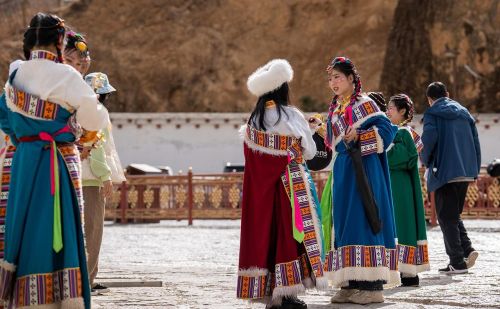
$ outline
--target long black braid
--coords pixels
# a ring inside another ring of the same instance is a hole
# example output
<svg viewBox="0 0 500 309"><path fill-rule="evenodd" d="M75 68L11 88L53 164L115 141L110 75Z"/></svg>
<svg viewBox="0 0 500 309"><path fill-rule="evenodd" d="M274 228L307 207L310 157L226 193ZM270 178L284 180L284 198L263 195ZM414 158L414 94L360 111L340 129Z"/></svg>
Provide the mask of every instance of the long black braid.
<svg viewBox="0 0 500 309"><path fill-rule="evenodd" d="M23 47L24 56L28 61L31 51L37 46L46 46L55 45L59 62L63 63L63 57L61 49L58 46L62 36L63 38L66 30L64 24L64 20L55 15L41 13L37 13L31 20L29 26L24 34Z"/></svg>
<svg viewBox="0 0 500 309"><path fill-rule="evenodd" d="M377 105L382 112L386 112L387 110L387 105L385 99L385 98L382 92L368 92L367 94Z"/></svg>

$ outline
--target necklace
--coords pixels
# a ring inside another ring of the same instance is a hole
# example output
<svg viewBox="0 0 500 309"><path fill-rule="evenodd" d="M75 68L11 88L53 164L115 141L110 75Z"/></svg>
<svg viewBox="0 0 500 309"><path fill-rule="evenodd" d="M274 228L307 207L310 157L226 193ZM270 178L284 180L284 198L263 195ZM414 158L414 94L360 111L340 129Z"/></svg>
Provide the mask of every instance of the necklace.
<svg viewBox="0 0 500 309"><path fill-rule="evenodd" d="M343 97L339 102L337 110L337 114L341 115L344 114L345 111L347 107L350 102L350 100L351 96L345 96L347 97Z"/></svg>

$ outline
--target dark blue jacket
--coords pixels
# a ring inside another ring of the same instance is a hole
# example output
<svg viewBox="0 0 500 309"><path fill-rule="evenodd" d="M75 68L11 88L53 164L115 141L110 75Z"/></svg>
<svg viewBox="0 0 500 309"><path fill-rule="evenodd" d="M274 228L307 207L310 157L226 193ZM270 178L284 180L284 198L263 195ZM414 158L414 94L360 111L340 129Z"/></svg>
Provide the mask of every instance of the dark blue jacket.
<svg viewBox="0 0 500 309"><path fill-rule="evenodd" d="M429 168L427 180L428 191L431 192L436 190L450 181L458 177L464 177L477 178L481 165L481 153L479 140L474 118L470 114L466 108L450 98L445 97L437 100L434 103L424 114L424 125L422 139L424 147L421 154L421 159L424 165Z"/></svg>

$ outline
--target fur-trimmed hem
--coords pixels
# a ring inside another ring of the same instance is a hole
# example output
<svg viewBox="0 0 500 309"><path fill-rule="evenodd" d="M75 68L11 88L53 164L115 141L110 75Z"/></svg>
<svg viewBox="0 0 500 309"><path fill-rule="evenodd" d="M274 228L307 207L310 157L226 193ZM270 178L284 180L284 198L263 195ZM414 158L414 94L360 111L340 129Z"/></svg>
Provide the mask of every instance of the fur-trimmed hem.
<svg viewBox="0 0 500 309"><path fill-rule="evenodd" d="M240 269L237 274L237 276L254 277L265 276L269 273L268 269L255 267L251 267L251 268L244 269Z"/></svg>
<svg viewBox="0 0 500 309"><path fill-rule="evenodd" d="M314 289L315 287L314 283L311 277L307 277L303 279L302 282L306 289Z"/></svg>
<svg viewBox="0 0 500 309"><path fill-rule="evenodd" d="M384 283L384 288L393 288L401 285L401 283L400 272L398 271L390 270L389 273L389 279L385 285Z"/></svg>
<svg viewBox="0 0 500 309"><path fill-rule="evenodd" d="M14 264L10 263L3 259L0 262L0 305L3 301L7 301L10 297L14 285L15 279L15 274L17 266Z"/></svg>
<svg viewBox="0 0 500 309"><path fill-rule="evenodd" d="M328 278L324 273L323 277L320 278L316 278L316 289L319 290L324 291L329 290L329 285Z"/></svg>
<svg viewBox="0 0 500 309"><path fill-rule="evenodd" d="M417 242L417 246L420 245L428 245L428 241L426 240L418 240Z"/></svg>
<svg viewBox="0 0 500 309"><path fill-rule="evenodd" d="M389 283L391 279L391 275L388 267L384 266L378 267L348 267L344 268L334 271L332 279L334 287L341 287L346 282L350 280L371 281L383 280Z"/></svg>
<svg viewBox="0 0 500 309"><path fill-rule="evenodd" d="M422 272L429 271L430 269L430 264L413 265L400 262L399 261L398 266L399 272L409 275L413 277Z"/></svg>
<svg viewBox="0 0 500 309"><path fill-rule="evenodd" d="M11 272L15 272L17 267L15 264L10 263L3 259L1 260L0 261L0 268L5 269L7 271Z"/></svg>
<svg viewBox="0 0 500 309"><path fill-rule="evenodd" d="M324 277L328 279L327 280L333 281L333 278L335 271L324 271Z"/></svg>
<svg viewBox="0 0 500 309"><path fill-rule="evenodd" d="M302 284L298 284L290 286L285 286L275 287L272 294L272 303L275 304L281 304L282 298L282 297L289 296L297 296L297 295L305 293L305 288L303 284L301 283Z"/></svg>
<svg viewBox="0 0 500 309"><path fill-rule="evenodd" d="M35 305L18 307L16 308L21 309L25 308L32 309L81 309L85 308L84 303L84 301L82 297L77 297L79 298L74 298L62 300L62 301L50 304Z"/></svg>
<svg viewBox="0 0 500 309"><path fill-rule="evenodd" d="M377 153L384 153L384 145L383 140L380 135L377 127L375 125L373 128L376 136L377 146Z"/></svg>

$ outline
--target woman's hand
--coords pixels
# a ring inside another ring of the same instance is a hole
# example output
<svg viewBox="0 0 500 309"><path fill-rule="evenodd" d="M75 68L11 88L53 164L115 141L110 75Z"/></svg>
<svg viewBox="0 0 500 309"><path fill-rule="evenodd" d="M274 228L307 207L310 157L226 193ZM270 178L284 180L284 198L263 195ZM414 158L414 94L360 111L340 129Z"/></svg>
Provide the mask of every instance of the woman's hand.
<svg viewBox="0 0 500 309"><path fill-rule="evenodd" d="M350 126L347 130L344 136L344 140L347 142L357 141L358 139L358 135L357 130Z"/></svg>
<svg viewBox="0 0 500 309"><path fill-rule="evenodd" d="M318 117L312 116L308 119L308 121L310 129L314 132L322 125L322 121Z"/></svg>
<svg viewBox="0 0 500 309"><path fill-rule="evenodd" d="M111 180L108 180L103 182L103 187L101 193L102 194L104 198L110 198L112 195L113 189L113 185Z"/></svg>

